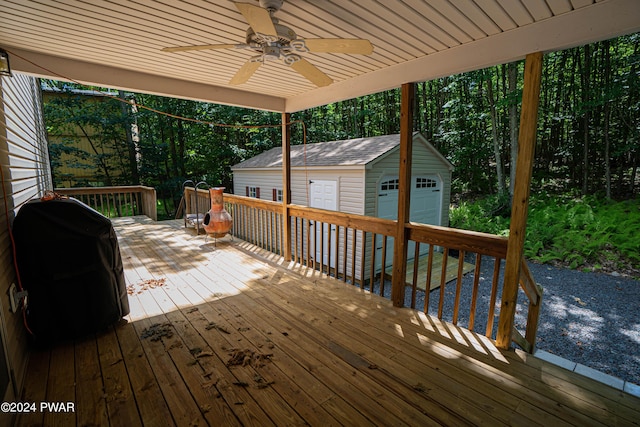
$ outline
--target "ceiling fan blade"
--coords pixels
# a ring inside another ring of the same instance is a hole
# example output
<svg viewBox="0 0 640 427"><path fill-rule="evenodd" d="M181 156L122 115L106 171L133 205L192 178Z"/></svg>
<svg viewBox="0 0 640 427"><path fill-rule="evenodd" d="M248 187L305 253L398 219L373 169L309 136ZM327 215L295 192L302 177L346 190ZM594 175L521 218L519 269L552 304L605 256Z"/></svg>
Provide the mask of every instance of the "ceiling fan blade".
<svg viewBox="0 0 640 427"><path fill-rule="evenodd" d="M303 58L291 64L291 68L292 68L317 86L321 87L330 85L333 81L331 78L315 66Z"/></svg>
<svg viewBox="0 0 640 427"><path fill-rule="evenodd" d="M235 3L236 7L243 15L255 33L273 36L277 36L277 33L269 13L267 10L259 6L247 3Z"/></svg>
<svg viewBox="0 0 640 427"><path fill-rule="evenodd" d="M162 51L169 52L192 51L198 50L219 49L226 49L235 48L239 45L231 44L208 44L206 45L196 45L188 46L170 47L166 47L162 49Z"/></svg>
<svg viewBox="0 0 640 427"><path fill-rule="evenodd" d="M262 64L262 62L248 61L238 70L234 76L230 81L229 84L234 85L239 85L244 83L248 81L249 79L257 70Z"/></svg>
<svg viewBox="0 0 640 427"><path fill-rule="evenodd" d="M342 53L349 54L361 54L368 55L373 52L373 47L369 40L363 39L303 39L310 52Z"/></svg>

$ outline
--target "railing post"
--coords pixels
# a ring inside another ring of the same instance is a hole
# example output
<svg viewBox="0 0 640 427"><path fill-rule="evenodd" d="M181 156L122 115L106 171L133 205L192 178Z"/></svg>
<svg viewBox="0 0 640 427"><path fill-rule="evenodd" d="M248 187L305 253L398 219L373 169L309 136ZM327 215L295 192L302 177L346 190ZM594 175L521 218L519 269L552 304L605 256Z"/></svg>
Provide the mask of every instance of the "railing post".
<svg viewBox="0 0 640 427"><path fill-rule="evenodd" d="M391 298L394 306L402 307L404 303L407 261L408 235L406 225L410 219L411 168L412 164L412 140L415 87L414 83L404 83L401 90L400 146L399 153L400 157L399 174L398 211L396 232L394 238L393 268ZM381 277L384 278L384 270Z"/></svg>
<svg viewBox="0 0 640 427"><path fill-rule="evenodd" d="M538 109L543 57L541 51L526 56L520 125L518 142L519 146L513 197L509 239L508 244L501 307L496 341L496 345L504 350L510 348L517 300L517 296L521 265L524 250L524 246L532 170L536 141Z"/></svg>
<svg viewBox="0 0 640 427"><path fill-rule="evenodd" d="M291 180L290 157L290 152L291 134L289 125L290 117L290 113L282 113L282 160L283 196L282 200L283 212L283 232L282 239L284 260L287 262L291 261L291 233L292 229L289 208L291 201Z"/></svg>
<svg viewBox="0 0 640 427"><path fill-rule="evenodd" d="M157 211L156 192L155 188L149 187L142 187L142 203L144 211L144 214L153 220L157 222Z"/></svg>

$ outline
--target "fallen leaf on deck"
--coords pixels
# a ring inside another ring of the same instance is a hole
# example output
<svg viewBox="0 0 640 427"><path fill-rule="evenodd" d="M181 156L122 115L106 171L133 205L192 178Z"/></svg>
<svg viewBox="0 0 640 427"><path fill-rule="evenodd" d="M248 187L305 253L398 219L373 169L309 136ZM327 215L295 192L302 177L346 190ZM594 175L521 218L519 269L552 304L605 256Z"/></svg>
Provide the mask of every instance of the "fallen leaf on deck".
<svg viewBox="0 0 640 427"><path fill-rule="evenodd" d="M143 330L140 336L143 340L148 338L152 341L159 341L162 337L171 338L173 335L173 328L171 323L165 323L161 324L154 324L147 328Z"/></svg>
<svg viewBox="0 0 640 427"><path fill-rule="evenodd" d="M249 384L243 381L236 381L231 384L243 387L248 387L249 385Z"/></svg>
<svg viewBox="0 0 640 427"><path fill-rule="evenodd" d="M418 383L413 386L413 389L420 392L424 392L426 391L426 387L421 383Z"/></svg>
<svg viewBox="0 0 640 427"><path fill-rule="evenodd" d="M201 387L204 389L208 389L216 386L217 384L217 380L215 381L211 380L213 381L208 381L204 383L201 384Z"/></svg>
<svg viewBox="0 0 640 427"><path fill-rule="evenodd" d="M130 295L139 294L146 290L153 289L157 287L165 286L166 278L162 278L160 279L152 279L144 280L135 284L131 284L127 286L127 293Z"/></svg>
<svg viewBox="0 0 640 427"><path fill-rule="evenodd" d="M265 361L270 360L273 354L267 354L257 353L254 351L247 349L243 350L237 350L233 351L230 355L230 359L226 363L227 366L248 366L259 367L263 366Z"/></svg>
<svg viewBox="0 0 640 427"><path fill-rule="evenodd" d="M226 329L223 327L218 325L214 322L209 322L205 327L206 331L207 330L215 329L226 334L230 334L232 332L230 332Z"/></svg>

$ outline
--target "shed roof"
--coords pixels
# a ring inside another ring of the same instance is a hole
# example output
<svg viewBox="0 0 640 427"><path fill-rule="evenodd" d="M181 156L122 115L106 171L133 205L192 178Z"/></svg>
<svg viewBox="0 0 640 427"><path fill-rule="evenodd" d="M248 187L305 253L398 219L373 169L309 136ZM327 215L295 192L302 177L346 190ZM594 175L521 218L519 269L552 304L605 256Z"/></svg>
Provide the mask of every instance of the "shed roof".
<svg viewBox="0 0 640 427"><path fill-rule="evenodd" d="M400 145L400 134L392 134L380 136L333 141L291 146L291 167L324 167L351 166L365 166L390 153ZM233 166L231 170L248 169L282 168L282 147L276 147ZM452 165L429 143L424 136L416 132L414 136L414 141L422 141L448 168L453 169Z"/></svg>

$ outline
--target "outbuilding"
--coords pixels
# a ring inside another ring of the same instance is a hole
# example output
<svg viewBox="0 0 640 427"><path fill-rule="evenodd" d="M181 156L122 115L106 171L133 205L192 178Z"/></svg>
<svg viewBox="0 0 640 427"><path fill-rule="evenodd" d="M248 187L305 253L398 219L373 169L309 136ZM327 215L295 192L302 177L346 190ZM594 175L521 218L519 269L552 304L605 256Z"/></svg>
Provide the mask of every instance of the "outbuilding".
<svg viewBox="0 0 640 427"><path fill-rule="evenodd" d="M399 184L399 156L400 134L325 142L291 146L291 203L307 206L390 219L396 219ZM415 132L413 138L412 172L410 220L414 222L448 226L452 165L421 133ZM232 166L235 194L276 201L282 201L282 149L277 147ZM391 256L392 250L387 250L387 256Z"/></svg>

